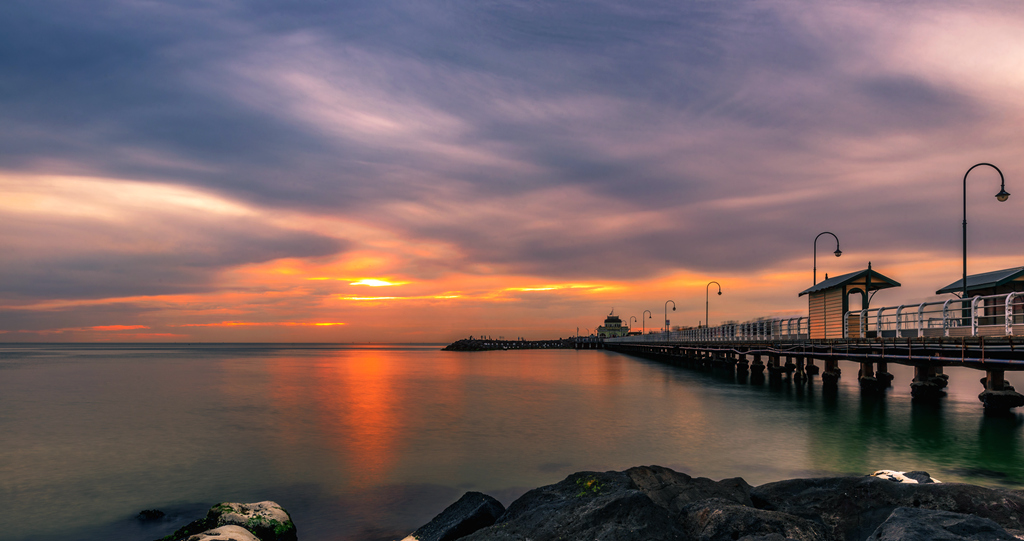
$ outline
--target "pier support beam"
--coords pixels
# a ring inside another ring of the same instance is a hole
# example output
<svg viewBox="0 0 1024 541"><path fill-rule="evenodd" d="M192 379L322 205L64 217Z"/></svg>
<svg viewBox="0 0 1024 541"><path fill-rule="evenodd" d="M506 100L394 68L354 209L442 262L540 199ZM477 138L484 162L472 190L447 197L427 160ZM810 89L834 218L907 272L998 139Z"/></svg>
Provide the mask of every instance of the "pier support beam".
<svg viewBox="0 0 1024 541"><path fill-rule="evenodd" d="M935 367L930 365L915 365L914 379L911 384L911 394L914 399L929 400L937 399L947 394L942 390L947 384L946 378L936 376Z"/></svg>
<svg viewBox="0 0 1024 541"><path fill-rule="evenodd" d="M862 393L878 393L884 390L887 385L882 382L875 374L872 362L860 362L859 381Z"/></svg>
<svg viewBox="0 0 1024 541"><path fill-rule="evenodd" d="M767 367L769 377L775 379L781 378L782 375L785 369L783 366L780 366L780 356L775 354L769 354L769 363Z"/></svg>
<svg viewBox="0 0 1024 541"><path fill-rule="evenodd" d="M884 388L891 387L892 380L895 379L893 375L887 371L887 362L883 361L879 361L877 364L877 369L875 372L875 376L880 384Z"/></svg>
<svg viewBox="0 0 1024 541"><path fill-rule="evenodd" d="M747 372L749 369L749 364L746 358L746 354L738 356L740 357L736 362L736 368L737 372Z"/></svg>
<svg viewBox="0 0 1024 541"><path fill-rule="evenodd" d="M785 355L785 361L783 369L787 374L791 374L795 371L796 367L793 356Z"/></svg>
<svg viewBox="0 0 1024 541"><path fill-rule="evenodd" d="M838 366L838 361L833 359L828 359L824 361L824 370L821 375L822 383L824 385L834 387L838 386L838 380L841 374L841 370Z"/></svg>
<svg viewBox="0 0 1024 541"><path fill-rule="evenodd" d="M979 395L979 399L983 404L986 414L1005 414L1012 408L1024 406L1024 396L1016 392L1013 386L1008 383L1005 379L1003 370L986 371L986 377L981 380L985 388Z"/></svg>
<svg viewBox="0 0 1024 541"><path fill-rule="evenodd" d="M765 369L765 366L761 358L762 356L756 353L753 357L753 361L750 367L751 371L758 374L763 373Z"/></svg>
<svg viewBox="0 0 1024 541"><path fill-rule="evenodd" d="M805 371L810 376L818 375L820 370L818 366L815 365L813 357L807 357L807 363Z"/></svg>

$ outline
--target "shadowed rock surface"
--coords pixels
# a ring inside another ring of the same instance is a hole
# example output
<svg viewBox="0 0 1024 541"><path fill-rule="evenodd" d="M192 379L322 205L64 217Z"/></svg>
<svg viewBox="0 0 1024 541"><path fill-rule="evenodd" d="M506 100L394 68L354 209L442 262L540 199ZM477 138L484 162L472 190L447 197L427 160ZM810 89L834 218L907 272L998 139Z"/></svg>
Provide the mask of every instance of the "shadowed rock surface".
<svg viewBox="0 0 1024 541"><path fill-rule="evenodd" d="M504 506L493 497L477 492L467 492L457 501L439 514L427 524L413 532L406 540L411 541L450 541L461 538L495 523L498 518L505 512Z"/></svg>
<svg viewBox="0 0 1024 541"><path fill-rule="evenodd" d="M1024 496L1020 492L987 488L963 484L934 482L926 472L899 472L889 480L870 476L788 480L751 488L741 477L716 481L691 476L658 466L642 466L619 472L578 472L558 483L532 490L511 504L493 525L461 538L470 541L495 540L664 540L691 539L705 541L862 541L866 539L970 539L979 541L1015 539L1024 523Z"/></svg>
<svg viewBox="0 0 1024 541"><path fill-rule="evenodd" d="M685 531L673 518L667 509L656 504L636 487L628 474L621 472L579 472L571 475L559 483L531 490L511 504L496 524L463 538L467 540L524 540L543 541L561 539L584 539L603 541L626 539L665 540L686 540Z"/></svg>
<svg viewBox="0 0 1024 541"><path fill-rule="evenodd" d="M874 532L897 507L921 508L974 515L992 520L1004 528L1018 532L1024 522L1024 500L1019 493L958 483L897 483L873 477L838 477L789 480L766 484L752 489L751 496L755 506L763 509L783 512L822 523L833 540L862 541Z"/></svg>
<svg viewBox="0 0 1024 541"><path fill-rule="evenodd" d="M645 466L631 468L625 471L636 486L656 504L669 510L678 517L686 505L711 498L717 498L743 505L751 506L750 485L741 478L733 478L715 482L706 478L693 478L686 474L677 472L660 466Z"/></svg>
<svg viewBox="0 0 1024 541"><path fill-rule="evenodd" d="M953 512L901 507L896 509L875 531L870 537L869 541L958 541L962 540L981 541L1014 541L1018 539L992 520Z"/></svg>
<svg viewBox="0 0 1024 541"><path fill-rule="evenodd" d="M800 541L816 541L828 539L824 527L817 523L785 513L763 510L725 500L715 498L701 501L688 505L684 510L684 522L690 539L704 541L731 541L739 539L774 539Z"/></svg>

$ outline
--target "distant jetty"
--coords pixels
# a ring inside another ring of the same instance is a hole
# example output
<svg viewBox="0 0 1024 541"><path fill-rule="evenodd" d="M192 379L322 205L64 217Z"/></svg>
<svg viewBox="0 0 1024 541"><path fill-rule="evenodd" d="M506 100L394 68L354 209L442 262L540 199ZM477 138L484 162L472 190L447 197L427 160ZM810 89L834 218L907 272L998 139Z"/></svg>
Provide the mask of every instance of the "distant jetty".
<svg viewBox="0 0 1024 541"><path fill-rule="evenodd" d="M479 351L525 349L575 349L575 339L541 340L500 340L470 337L466 339L459 340L443 348L444 351Z"/></svg>

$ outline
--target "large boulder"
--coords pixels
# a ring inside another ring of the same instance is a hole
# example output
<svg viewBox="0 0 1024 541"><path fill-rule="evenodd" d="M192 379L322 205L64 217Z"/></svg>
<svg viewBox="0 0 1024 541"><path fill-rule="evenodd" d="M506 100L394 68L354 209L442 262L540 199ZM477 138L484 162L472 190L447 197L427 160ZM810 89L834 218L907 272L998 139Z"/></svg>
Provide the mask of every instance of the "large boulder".
<svg viewBox="0 0 1024 541"><path fill-rule="evenodd" d="M277 503L270 501L254 503L221 503L213 506L204 518L192 522L159 541L191 541L192 536L226 526L238 526L250 532L261 541L297 541L296 528L289 514Z"/></svg>
<svg viewBox="0 0 1024 541"><path fill-rule="evenodd" d="M758 509L727 500L711 499L690 504L685 507L683 522L690 539L702 541L721 541L774 539L792 541L830 541L831 537L826 534L826 529L820 524L785 513Z"/></svg>
<svg viewBox="0 0 1024 541"><path fill-rule="evenodd" d="M956 483L897 483L873 477L840 477L832 478L798 479L770 483L753 488L750 494L755 506L762 509L787 513L824 525L828 533L837 540L860 541L867 538L899 507L930 509L973 515L992 520L1007 530L1020 530L1024 522L1024 497L1014 492Z"/></svg>
<svg viewBox="0 0 1024 541"><path fill-rule="evenodd" d="M463 538L467 541L496 540L547 541L561 539L585 539L594 541L635 540L665 541L686 539L686 534L667 509L654 503L649 497L639 490L627 474L622 472L580 472L571 475L561 482L529 491L510 505L496 524Z"/></svg>
<svg viewBox="0 0 1024 541"><path fill-rule="evenodd" d="M971 515L927 509L899 507L869 536L869 541L1013 541L1019 539L991 520Z"/></svg>
<svg viewBox="0 0 1024 541"><path fill-rule="evenodd" d="M491 525L504 513L505 509L503 505L491 496L477 492L467 492L457 501L444 510L428 523L417 530L402 541L453 541Z"/></svg>
<svg viewBox="0 0 1024 541"><path fill-rule="evenodd" d="M643 466L631 468L625 471L637 488L651 499L656 504L669 510L678 518L684 507L692 503L712 498L716 498L742 505L752 506L750 495L751 486L741 478L731 478L716 482L706 478L696 478L659 466Z"/></svg>

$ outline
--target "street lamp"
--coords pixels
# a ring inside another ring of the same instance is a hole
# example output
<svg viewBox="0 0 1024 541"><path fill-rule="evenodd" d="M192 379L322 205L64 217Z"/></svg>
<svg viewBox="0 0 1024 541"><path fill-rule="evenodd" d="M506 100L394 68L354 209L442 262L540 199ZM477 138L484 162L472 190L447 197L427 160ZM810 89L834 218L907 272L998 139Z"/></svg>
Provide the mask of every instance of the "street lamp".
<svg viewBox="0 0 1024 541"><path fill-rule="evenodd" d="M665 332L667 333L669 330L669 321L667 315L667 309L668 303L672 303L673 307L673 311L676 311L676 305L674 301L672 300L667 300L665 304Z"/></svg>
<svg viewBox="0 0 1024 541"><path fill-rule="evenodd" d="M831 235L835 238L837 245L836 249L834 253L837 258L843 254L839 248L839 243L838 239L835 234L826 231L818 234L815 238L814 242L813 259L814 271L813 277L813 281L812 285L816 285L816 242L821 235L827 234Z"/></svg>
<svg viewBox="0 0 1024 541"><path fill-rule="evenodd" d="M718 295L722 295L721 286L717 281L712 281L707 284L706 289L706 308L705 327L710 327L709 322L708 314L709 296L709 286L712 284L716 284L718 287Z"/></svg>
<svg viewBox="0 0 1024 541"><path fill-rule="evenodd" d="M652 312L649 310L645 310L641 317L642 327L642 334L645 334L645 321L643 317L643 315L647 315L647 318L650 319L652 318Z"/></svg>
<svg viewBox="0 0 1024 541"><path fill-rule="evenodd" d="M630 317L629 331L626 332L631 332L633 322L637 319L635 316L630 316Z"/></svg>
<svg viewBox="0 0 1024 541"><path fill-rule="evenodd" d="M993 168L999 173L1001 181L1001 190L995 196L999 202L1005 202L1008 198L1010 194L1005 191L1005 181L1001 170L997 167L989 163L979 163L968 169L964 176L963 185L963 233L962 237L963 249L962 299L967 299L967 233L966 204L966 183L968 174L975 168L981 166L988 166Z"/></svg>

